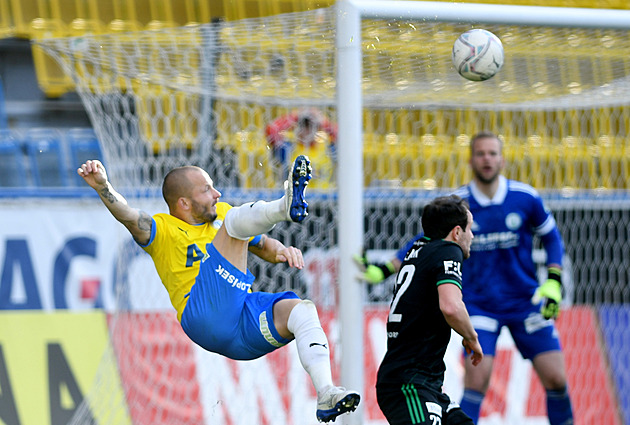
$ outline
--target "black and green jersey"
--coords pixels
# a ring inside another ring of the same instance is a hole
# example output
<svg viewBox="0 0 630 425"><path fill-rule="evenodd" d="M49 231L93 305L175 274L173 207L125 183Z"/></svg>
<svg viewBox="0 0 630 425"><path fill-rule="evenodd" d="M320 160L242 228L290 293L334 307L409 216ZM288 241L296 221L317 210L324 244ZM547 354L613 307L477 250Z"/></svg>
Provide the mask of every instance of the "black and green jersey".
<svg viewBox="0 0 630 425"><path fill-rule="evenodd" d="M378 371L377 385L416 383L424 385L430 382L441 387L444 378L445 366L443 359L451 336L451 329L439 308L438 286L444 284L456 284L461 290L461 266L464 254L458 244L449 241L421 238L415 242L408 252L399 271L387 323L387 334L388 338L387 351Z"/></svg>

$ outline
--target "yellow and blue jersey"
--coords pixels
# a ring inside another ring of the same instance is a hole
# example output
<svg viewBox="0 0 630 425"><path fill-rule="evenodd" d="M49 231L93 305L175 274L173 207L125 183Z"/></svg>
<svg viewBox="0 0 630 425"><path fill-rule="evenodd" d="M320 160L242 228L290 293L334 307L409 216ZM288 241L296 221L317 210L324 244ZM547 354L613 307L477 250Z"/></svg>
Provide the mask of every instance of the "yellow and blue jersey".
<svg viewBox="0 0 630 425"><path fill-rule="evenodd" d="M188 299L187 297L197 277L202 259L206 256L208 247L216 235L223 221L228 210L232 208L228 203L219 202L216 207L218 216L214 222L195 225L189 224L169 214L159 213L153 216L153 223L149 242L142 247L152 258L159 276L169 295L172 305L176 309L178 320L180 320Z"/></svg>
<svg viewBox="0 0 630 425"><path fill-rule="evenodd" d="M281 299L299 298L291 290L279 293L251 292L251 285L255 278L248 270L244 272L238 269L219 253L212 243L225 218L226 214L232 207L222 202L216 204L217 217L213 222L191 225L169 214L161 213L154 215L149 242L142 247L152 258L159 276L168 293L183 329L190 339L206 350L224 355L232 359L248 360L260 357L290 342L279 334L273 322L273 305ZM250 246L259 243L261 235L250 238Z"/></svg>

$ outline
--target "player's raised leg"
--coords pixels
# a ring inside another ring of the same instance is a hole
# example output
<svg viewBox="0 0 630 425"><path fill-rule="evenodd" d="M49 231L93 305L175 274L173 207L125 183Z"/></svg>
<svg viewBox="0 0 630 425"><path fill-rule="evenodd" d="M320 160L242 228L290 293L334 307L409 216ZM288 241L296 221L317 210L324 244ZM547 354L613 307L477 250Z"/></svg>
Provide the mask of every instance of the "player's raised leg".
<svg viewBox="0 0 630 425"><path fill-rule="evenodd" d="M318 401L316 415L320 422L334 421L339 415L356 410L360 400L360 394L333 385L328 341L319 319L316 307L311 301L291 298L277 301L273 309L273 325L281 336L287 339L295 339L300 360L304 368L310 376L318 395ZM310 160L305 155L300 155L295 160L284 183L285 194L282 198L269 202L259 201L231 209L226 215L224 225L225 233L219 231L215 240L227 238L232 241L225 241L228 246L243 245L249 237L268 232L279 222L284 221L302 222L306 217L308 205L305 199L305 192L312 175ZM247 259L237 254L247 251L234 249L235 257L243 265Z"/></svg>
<svg viewBox="0 0 630 425"><path fill-rule="evenodd" d="M284 183L285 195L281 198L270 202L260 201L249 203L230 209L226 215L224 224L229 235L235 239L246 240L253 236L268 232L278 223L284 221L302 222L308 214L307 210L308 204L305 200L305 190L312 176L312 170L309 158L301 154L295 160L289 172L289 176Z"/></svg>
<svg viewBox="0 0 630 425"><path fill-rule="evenodd" d="M355 411L360 401L360 395L354 391L349 391L342 387L333 386L321 394L318 394L317 417L320 422L327 422L334 421L340 415L349 412Z"/></svg>
<svg viewBox="0 0 630 425"><path fill-rule="evenodd" d="M304 194L307 186L312 176L312 169L309 158L303 155L299 155L294 162L288 178L285 182L285 197L289 218L295 222L300 222L304 220L308 214L307 210L308 204L305 200Z"/></svg>
<svg viewBox="0 0 630 425"><path fill-rule="evenodd" d="M327 337L321 325L315 304L309 300L286 299L277 302L274 308L274 323L281 336L288 339L295 338L298 354L302 365L309 375L316 390L318 398L316 416L320 422L327 422L334 421L339 415L356 410L360 400L359 392L349 391L342 387L338 387L333 384L331 370L329 346Z"/></svg>

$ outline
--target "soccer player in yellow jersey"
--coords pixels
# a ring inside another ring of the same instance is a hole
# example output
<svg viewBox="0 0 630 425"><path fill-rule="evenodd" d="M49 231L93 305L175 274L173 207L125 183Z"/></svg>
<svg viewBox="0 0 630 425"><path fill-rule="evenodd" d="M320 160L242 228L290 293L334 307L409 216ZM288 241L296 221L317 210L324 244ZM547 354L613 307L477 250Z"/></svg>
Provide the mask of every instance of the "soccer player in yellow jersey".
<svg viewBox="0 0 630 425"><path fill-rule="evenodd" d="M287 221L301 222L307 215L307 204L304 197L306 187L311 177L311 165L307 156L299 156L295 161L284 184L285 193L282 198L269 202L259 201L234 207L219 201L221 196L207 172L198 167L189 166L172 169L164 179L162 191L170 213L149 216L146 212L130 207L124 197L115 190L109 181L103 164L96 160L86 161L77 171L96 192L113 216L127 228L135 240L152 258L161 280L168 292L182 327L190 339L205 349L236 360L254 359L273 351L295 339L301 363L311 378L318 395L317 419L324 422L334 421L341 414L355 410L360 400L360 394L333 385L327 337L322 329L315 306L310 300L302 300L292 291L277 293L254 292L250 290L254 277L247 268L247 249L271 263L285 262L292 267L302 268L304 263L301 251L294 247L285 247L281 242L266 235L278 222Z"/></svg>

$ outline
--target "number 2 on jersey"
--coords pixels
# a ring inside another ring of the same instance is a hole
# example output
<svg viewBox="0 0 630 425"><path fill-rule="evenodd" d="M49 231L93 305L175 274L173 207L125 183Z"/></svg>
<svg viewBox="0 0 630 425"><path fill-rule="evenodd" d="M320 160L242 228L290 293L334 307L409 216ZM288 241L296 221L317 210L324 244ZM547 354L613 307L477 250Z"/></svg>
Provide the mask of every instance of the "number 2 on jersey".
<svg viewBox="0 0 630 425"><path fill-rule="evenodd" d="M396 313L395 312L398 303L403 294L407 290L411 283L415 272L415 266L411 264L407 264L401 268L397 276L397 287L398 287L391 305L390 312L388 318L388 322L402 322L402 314Z"/></svg>

